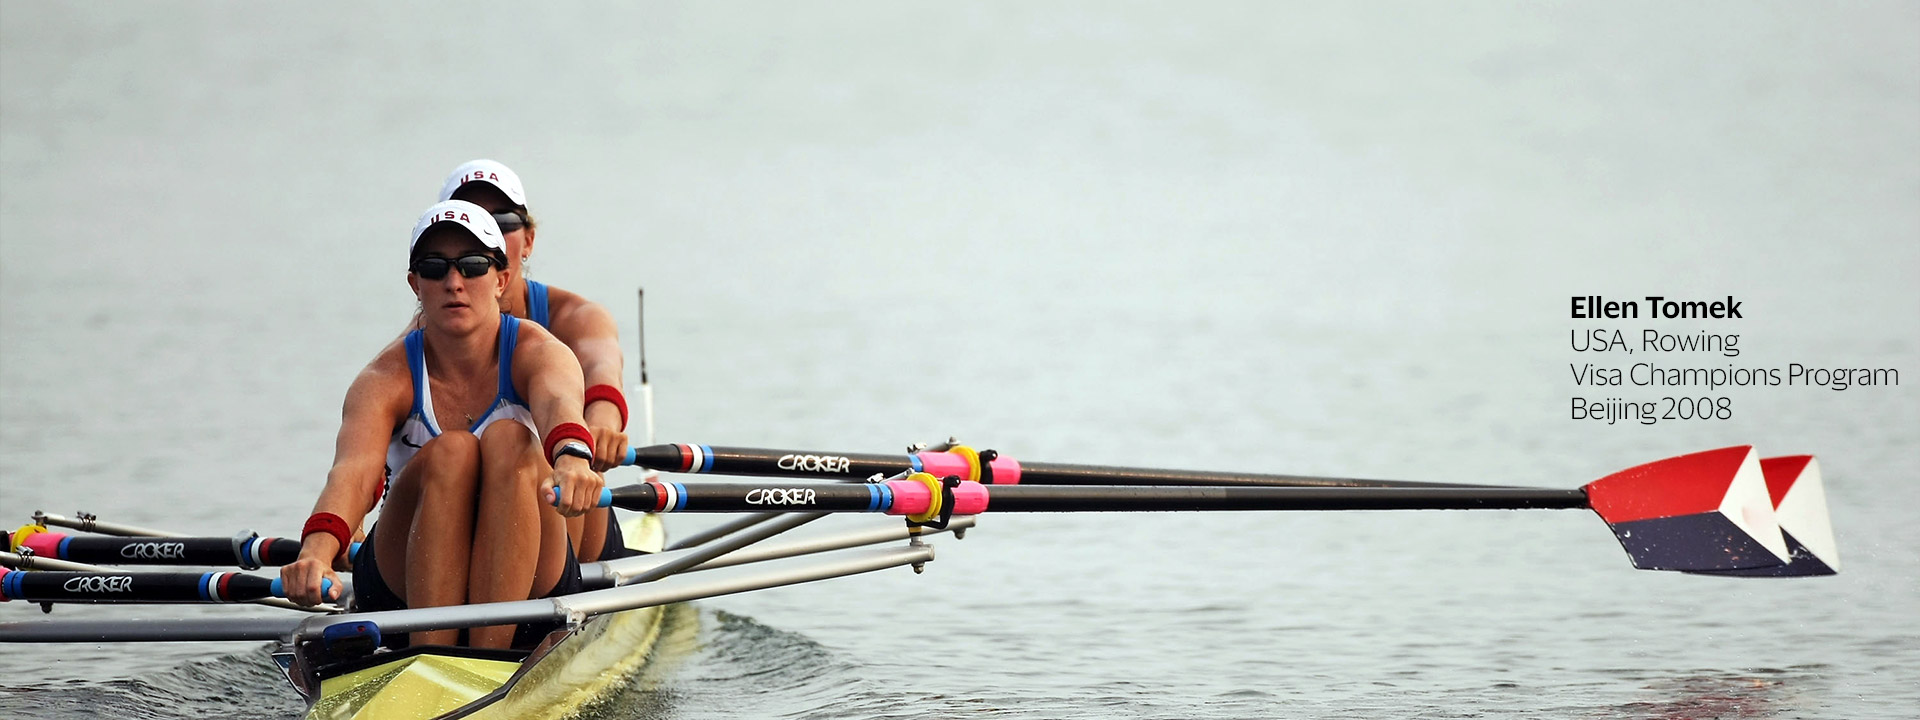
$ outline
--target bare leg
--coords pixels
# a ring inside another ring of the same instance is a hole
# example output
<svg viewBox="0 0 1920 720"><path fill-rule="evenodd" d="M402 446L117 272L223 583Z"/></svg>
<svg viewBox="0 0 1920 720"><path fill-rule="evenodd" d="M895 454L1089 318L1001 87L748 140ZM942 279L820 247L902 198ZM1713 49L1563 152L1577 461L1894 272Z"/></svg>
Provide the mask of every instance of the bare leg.
<svg viewBox="0 0 1920 720"><path fill-rule="evenodd" d="M479 478L479 442L470 433L450 432L428 441L402 471L383 507L380 530L375 537L381 577L410 608L456 605L466 602L468 580L465 560L471 548L474 522L474 500ZM456 643L457 629L413 633L408 637L413 645Z"/></svg>
<svg viewBox="0 0 1920 720"><path fill-rule="evenodd" d="M568 518L570 533L574 538L574 546L580 562L590 562L600 560L607 537L608 514L611 510L604 508L597 508L578 518ZM581 531L577 533L570 532L575 525L581 527Z"/></svg>
<svg viewBox="0 0 1920 720"><path fill-rule="evenodd" d="M467 594L471 603L523 600L549 592L564 572L568 538L563 518L546 502L542 488L550 472L531 433L518 423L500 422L489 426L481 439L481 486ZM502 648L510 646L515 627L507 625L471 629L472 646Z"/></svg>

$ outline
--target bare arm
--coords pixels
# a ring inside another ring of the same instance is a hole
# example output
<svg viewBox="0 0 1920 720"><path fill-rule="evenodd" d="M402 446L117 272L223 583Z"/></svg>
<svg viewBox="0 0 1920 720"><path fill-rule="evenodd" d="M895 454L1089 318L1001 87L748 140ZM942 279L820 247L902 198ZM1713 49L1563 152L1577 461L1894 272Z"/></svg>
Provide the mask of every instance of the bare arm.
<svg viewBox="0 0 1920 720"><path fill-rule="evenodd" d="M623 380L623 357L619 342L617 325L611 313L599 304L588 301L575 294L550 288L549 292L565 301L565 307L556 307L551 330L554 336L564 342L577 358L582 369L584 387L604 384L620 387Z"/></svg>
<svg viewBox="0 0 1920 720"><path fill-rule="evenodd" d="M343 407L342 422L336 441L336 456L313 512L337 514L350 528L358 528L373 507L385 478L385 450L393 428L403 419L410 406L411 380L392 345L362 371L349 388ZM282 578L291 599L308 605L320 601L320 580L337 578L331 568L344 549L337 538L327 532L314 532L303 536L299 561L282 568Z"/></svg>
<svg viewBox="0 0 1920 720"><path fill-rule="evenodd" d="M584 424L582 410L585 388L579 363L572 351L546 331L530 323L522 324L520 339L513 360L513 381L527 402L542 442L559 426L570 423ZM597 504L604 481L585 459L565 455L551 459L553 470L550 487L556 488L561 514L569 516L582 515Z"/></svg>
<svg viewBox="0 0 1920 720"><path fill-rule="evenodd" d="M608 385L617 389L622 387L624 367L617 325L611 313L602 306L572 293L549 287L554 308L552 333L574 351L582 370L584 386ZM626 431L626 422L619 408L611 402L602 400L591 403L584 408L585 423L594 437L594 470L603 472L619 465L624 458L629 441Z"/></svg>
<svg viewBox="0 0 1920 720"><path fill-rule="evenodd" d="M330 512L340 516L351 527L358 528L377 501L385 476L386 451L394 428L403 421L410 406L410 378L395 378L391 369L378 368L378 361L355 379L343 404L342 424L336 439L336 455L325 486L314 507L314 512Z"/></svg>

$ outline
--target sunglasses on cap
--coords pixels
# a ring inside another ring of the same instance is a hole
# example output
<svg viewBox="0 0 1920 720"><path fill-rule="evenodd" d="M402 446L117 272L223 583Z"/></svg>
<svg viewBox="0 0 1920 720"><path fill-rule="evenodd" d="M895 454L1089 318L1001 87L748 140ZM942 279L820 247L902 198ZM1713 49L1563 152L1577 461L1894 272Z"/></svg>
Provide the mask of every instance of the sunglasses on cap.
<svg viewBox="0 0 1920 720"><path fill-rule="evenodd" d="M490 213L502 234L509 233L521 229L527 225L526 218L518 212L510 211L506 212Z"/></svg>
<svg viewBox="0 0 1920 720"><path fill-rule="evenodd" d="M445 277L450 269L457 269L464 278L479 278L500 265L496 258L488 254L474 253L451 259L440 257L427 257L414 261L408 270L426 280L439 280Z"/></svg>

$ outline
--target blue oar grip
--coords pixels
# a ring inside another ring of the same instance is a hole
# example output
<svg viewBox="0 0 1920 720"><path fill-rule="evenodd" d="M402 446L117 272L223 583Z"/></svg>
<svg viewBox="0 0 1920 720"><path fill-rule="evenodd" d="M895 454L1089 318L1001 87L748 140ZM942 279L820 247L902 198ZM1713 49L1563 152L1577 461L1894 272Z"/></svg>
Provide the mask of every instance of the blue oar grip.
<svg viewBox="0 0 1920 720"><path fill-rule="evenodd" d="M283 582L281 578L273 578L270 585L270 594L275 597L282 598L286 598ZM321 596L325 598L333 586L332 580L323 578L321 592Z"/></svg>
<svg viewBox="0 0 1920 720"><path fill-rule="evenodd" d="M595 507L611 507L613 497L611 488L603 488ZM552 505L559 506L559 497L557 492L553 496Z"/></svg>
<svg viewBox="0 0 1920 720"><path fill-rule="evenodd" d="M637 448L633 447L629 447L621 464L629 466L637 464Z"/></svg>

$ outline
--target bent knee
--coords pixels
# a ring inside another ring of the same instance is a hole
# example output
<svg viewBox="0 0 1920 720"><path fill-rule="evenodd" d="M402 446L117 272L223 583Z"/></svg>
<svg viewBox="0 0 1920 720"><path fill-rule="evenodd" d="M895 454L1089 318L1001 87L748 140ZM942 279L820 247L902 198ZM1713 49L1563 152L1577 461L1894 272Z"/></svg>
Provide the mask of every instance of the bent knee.
<svg viewBox="0 0 1920 720"><path fill-rule="evenodd" d="M416 457L427 457L433 459L478 459L481 446L478 438L466 431L447 431L429 440L417 452Z"/></svg>
<svg viewBox="0 0 1920 720"><path fill-rule="evenodd" d="M536 442L532 431L519 422L494 422L487 427L478 441L480 454L487 458L517 458L535 448ZM537 452L532 454L537 457Z"/></svg>
<svg viewBox="0 0 1920 720"><path fill-rule="evenodd" d="M461 483L471 484L479 473L481 450L480 440L470 433L462 431L454 431L442 434L430 440L422 446L410 466L416 463L422 466L423 473L430 484Z"/></svg>
<svg viewBox="0 0 1920 720"><path fill-rule="evenodd" d="M419 455L429 455L436 458L443 454L449 457L480 457L480 438L474 438L474 434L465 430L447 430L420 446Z"/></svg>
<svg viewBox="0 0 1920 720"><path fill-rule="evenodd" d="M534 488L541 485L550 472L546 462L542 459L536 439L529 429L517 422L496 422L484 431L480 441L484 469L482 481L488 484L505 483L524 488Z"/></svg>

